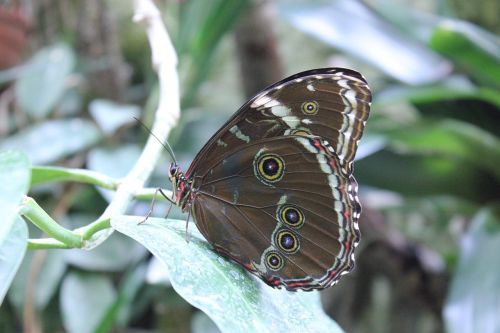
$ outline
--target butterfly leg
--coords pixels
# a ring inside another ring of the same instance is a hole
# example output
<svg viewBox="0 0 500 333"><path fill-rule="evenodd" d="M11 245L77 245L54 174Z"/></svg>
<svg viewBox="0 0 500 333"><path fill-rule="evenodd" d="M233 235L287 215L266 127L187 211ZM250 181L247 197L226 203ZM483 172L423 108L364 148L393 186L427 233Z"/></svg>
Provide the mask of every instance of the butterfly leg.
<svg viewBox="0 0 500 333"><path fill-rule="evenodd" d="M151 202L150 207L147 214L146 215L143 220L142 220L137 224L139 225L145 223L152 213L158 192L161 191L161 188L156 188L155 192L153 196L153 198Z"/></svg>
<svg viewBox="0 0 500 333"><path fill-rule="evenodd" d="M152 213L153 211L156 200L158 193L159 192L166 200L170 202L170 206L168 210L166 218L170 212L173 203L173 199L169 198L161 188L156 188L155 192L153 196L149 210L144 219L137 224L141 224L145 223Z"/></svg>
<svg viewBox="0 0 500 333"><path fill-rule="evenodd" d="M188 216L186 221L185 230L185 239L188 244L189 242L189 236L188 229L188 225L191 215L191 209L189 209Z"/></svg>

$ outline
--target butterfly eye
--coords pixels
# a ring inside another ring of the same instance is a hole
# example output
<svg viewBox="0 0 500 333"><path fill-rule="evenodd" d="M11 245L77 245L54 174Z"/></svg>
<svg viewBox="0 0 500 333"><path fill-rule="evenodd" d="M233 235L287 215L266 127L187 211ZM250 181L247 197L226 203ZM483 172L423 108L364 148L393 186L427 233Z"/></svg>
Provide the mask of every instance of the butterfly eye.
<svg viewBox="0 0 500 333"><path fill-rule="evenodd" d="M170 177L174 177L177 173L178 169L178 166L176 164L172 163L170 166L169 173Z"/></svg>
<svg viewBox="0 0 500 333"><path fill-rule="evenodd" d="M285 230L281 230L276 234L276 238L275 241L279 248L284 252L288 254L292 254L297 252L299 249L299 241L296 235L289 231Z"/></svg>
<svg viewBox="0 0 500 333"><path fill-rule="evenodd" d="M268 252L265 259L266 265L269 269L276 271L281 269L283 266L283 262L284 264L282 257L277 252L271 251L273 252Z"/></svg>
<svg viewBox="0 0 500 333"><path fill-rule="evenodd" d="M257 177L258 178L267 185L277 182L283 177L285 165L283 159L277 155L273 154L265 154L257 159L257 161L254 165L254 170Z"/></svg>
<svg viewBox="0 0 500 333"><path fill-rule="evenodd" d="M319 109L319 106L317 102L315 101L307 101L302 104L301 109L303 113L309 115L313 115L317 113Z"/></svg>
<svg viewBox="0 0 500 333"><path fill-rule="evenodd" d="M304 223L304 216L302 212L297 208L293 206L289 205L283 205L285 206L281 206L278 210L278 217L281 222L293 228L300 228Z"/></svg>

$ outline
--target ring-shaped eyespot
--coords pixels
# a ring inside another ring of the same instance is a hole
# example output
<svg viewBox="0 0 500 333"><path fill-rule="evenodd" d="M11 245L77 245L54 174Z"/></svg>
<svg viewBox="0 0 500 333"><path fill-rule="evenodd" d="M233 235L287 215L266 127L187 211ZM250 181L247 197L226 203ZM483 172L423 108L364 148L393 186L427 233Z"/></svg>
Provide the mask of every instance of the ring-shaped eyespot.
<svg viewBox="0 0 500 333"><path fill-rule="evenodd" d="M288 226L297 229L303 226L305 220L304 215L300 209L292 205L284 205L278 208L278 217L279 221Z"/></svg>
<svg viewBox="0 0 500 333"><path fill-rule="evenodd" d="M268 185L275 183L281 180L284 174L285 165L282 158L275 154L264 154L261 156L259 156L254 164L254 171L257 177L263 182Z"/></svg>
<svg viewBox="0 0 500 333"><path fill-rule="evenodd" d="M291 254L295 253L299 250L300 246L298 237L293 233L287 230L283 229L282 230L278 230L275 237L275 243L277 247L285 253L287 254Z"/></svg>
<svg viewBox="0 0 500 333"><path fill-rule="evenodd" d="M302 102L301 109L304 114L310 115L313 115L317 113L319 109L319 104L315 101L307 101L303 103Z"/></svg>
<svg viewBox="0 0 500 333"><path fill-rule="evenodd" d="M266 267L274 271L279 271L284 265L284 260L283 258L278 252L274 251L270 251L265 254L265 259L264 257Z"/></svg>

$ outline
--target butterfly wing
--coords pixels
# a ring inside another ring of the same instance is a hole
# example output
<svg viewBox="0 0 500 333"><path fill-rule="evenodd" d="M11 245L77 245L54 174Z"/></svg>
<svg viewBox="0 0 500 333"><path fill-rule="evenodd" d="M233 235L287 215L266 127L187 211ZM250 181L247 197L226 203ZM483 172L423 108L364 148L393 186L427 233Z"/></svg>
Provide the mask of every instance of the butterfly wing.
<svg viewBox="0 0 500 333"><path fill-rule="evenodd" d="M307 290L326 288L334 284L343 273L352 269L354 263L353 252L359 240L358 220L360 207L357 197L357 185L353 177L342 170L339 160L326 140L316 136L295 136L291 135L252 141L215 158L208 171L197 175L193 184L193 194L192 211L199 229L218 252L233 259L258 276L271 286L283 286L290 290L302 289Z"/></svg>
<svg viewBox="0 0 500 333"><path fill-rule="evenodd" d="M198 228L219 253L231 258L273 286L283 286L290 290L302 289L308 290L325 288L335 283L342 274L352 269L354 261L353 252L359 238L358 222L360 207L357 197L357 185L352 175L352 162L369 113L371 94L364 78L357 72L339 68L324 68L300 73L285 79L265 89L242 107L212 138L198 154L186 174L191 183L192 193L191 207Z"/></svg>
<svg viewBox="0 0 500 333"><path fill-rule="evenodd" d="M316 135L325 138L334 149L343 167L349 171L368 116L371 100L371 93L365 80L358 72L341 68L325 68L302 72L287 78L265 89L250 100L214 135L198 154L186 175L192 174L195 169L204 168L210 168L213 159L217 156L226 152L233 147L259 139L275 137L286 135ZM201 160L203 165L198 165Z"/></svg>

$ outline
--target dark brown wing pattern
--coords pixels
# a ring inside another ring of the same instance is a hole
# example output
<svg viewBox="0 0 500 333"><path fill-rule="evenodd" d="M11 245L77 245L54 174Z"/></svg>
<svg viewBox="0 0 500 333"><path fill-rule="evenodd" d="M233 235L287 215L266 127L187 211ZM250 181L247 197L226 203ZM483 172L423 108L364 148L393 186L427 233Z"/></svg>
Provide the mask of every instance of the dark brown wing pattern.
<svg viewBox="0 0 500 333"><path fill-rule="evenodd" d="M354 264L353 251L359 240L358 218L361 210L357 197L357 185L352 175L352 162L369 113L371 94L365 79L355 71L339 68L326 68L296 74L267 88L244 105L212 138L198 154L186 174L192 190L191 208L198 228L218 252L236 261L274 287L284 287L289 290L308 290L325 288L334 285L341 275L351 270Z"/></svg>
<svg viewBox="0 0 500 333"><path fill-rule="evenodd" d="M285 136L251 142L215 159L209 171L198 176L193 184L196 189L192 206L198 228L217 251L235 260L273 286L283 286L290 290L302 289L308 290L325 288L335 283L342 273L352 269L354 262L352 254L359 239L358 219L360 208L356 195L357 185L353 177L341 171L339 159L331 151L330 144L320 137Z"/></svg>
<svg viewBox="0 0 500 333"><path fill-rule="evenodd" d="M342 164L347 170L351 170L351 165L369 113L371 98L371 93L365 79L357 72L342 68L325 68L302 72L281 81L263 90L239 109L235 114L211 139L197 155L187 173L188 177L195 168L210 168L211 162L217 156L226 152L233 147L258 139L305 133L320 136L326 139L334 149ZM202 161L203 166L198 165L198 161Z"/></svg>

